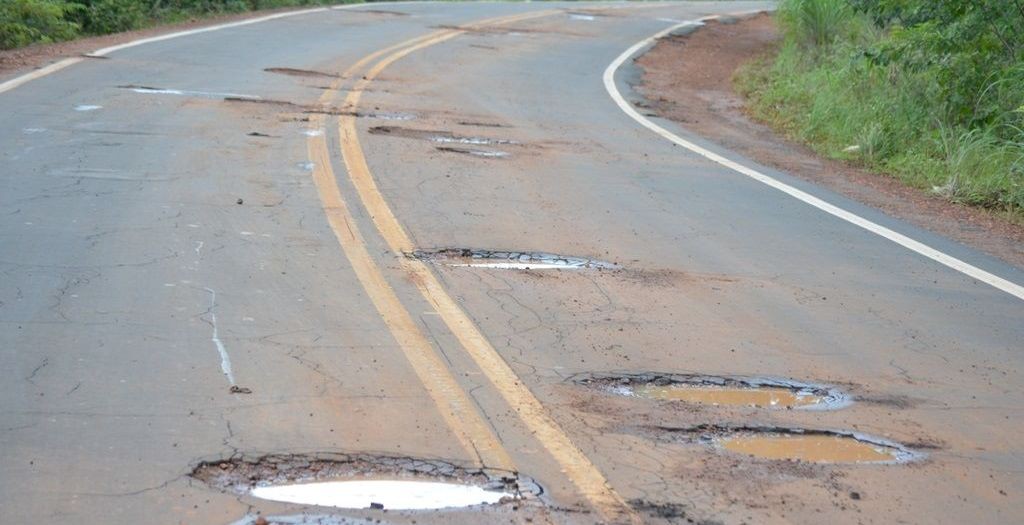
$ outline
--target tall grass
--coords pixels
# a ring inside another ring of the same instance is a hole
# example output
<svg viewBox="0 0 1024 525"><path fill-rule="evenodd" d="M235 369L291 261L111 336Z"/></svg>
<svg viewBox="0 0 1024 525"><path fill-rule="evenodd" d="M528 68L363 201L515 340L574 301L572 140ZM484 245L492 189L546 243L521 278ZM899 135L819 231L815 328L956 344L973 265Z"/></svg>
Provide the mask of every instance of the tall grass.
<svg viewBox="0 0 1024 525"><path fill-rule="evenodd" d="M860 0L782 0L778 16L785 38L773 56L749 65L737 76L737 88L748 97L756 114L825 155L862 165L959 203L1008 211L1015 219L1024 220L1024 52L1012 52L1024 43L1006 37L1016 34L1007 29L984 34L995 23L1024 26L1024 11L1017 20L984 20L988 11L969 7L944 13L944 26L934 20L935 5L957 5L929 0L900 0L903 10L880 12L881 7L895 3Z"/></svg>

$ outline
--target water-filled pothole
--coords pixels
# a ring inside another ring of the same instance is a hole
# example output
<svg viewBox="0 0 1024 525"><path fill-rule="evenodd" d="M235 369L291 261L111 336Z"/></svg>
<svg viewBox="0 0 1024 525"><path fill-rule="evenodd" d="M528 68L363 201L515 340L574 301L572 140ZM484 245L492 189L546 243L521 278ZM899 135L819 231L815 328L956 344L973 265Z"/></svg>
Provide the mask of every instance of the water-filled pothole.
<svg viewBox="0 0 1024 525"><path fill-rule="evenodd" d="M462 248L446 248L433 250L417 250L406 255L421 260L441 263L449 266L504 269L617 269L617 264L593 259L553 254L549 253L466 249Z"/></svg>
<svg viewBox="0 0 1024 525"><path fill-rule="evenodd" d="M851 404L850 397L838 389L829 386L776 378L729 376L714 376L694 374L584 374L570 378L578 384L600 388L616 394L646 398L716 406L748 406L777 409L832 410Z"/></svg>
<svg viewBox="0 0 1024 525"><path fill-rule="evenodd" d="M855 432L843 431L777 427L699 425L694 427L651 427L646 431L664 440L701 443L729 452L769 460L781 460L821 463L884 464L902 463L919 459L924 455L891 441Z"/></svg>
<svg viewBox="0 0 1024 525"><path fill-rule="evenodd" d="M263 499L301 504L357 509L373 508L403 510L428 510L493 504L517 498L515 493L459 483L379 479L352 481L335 481L256 487L250 492L253 496Z"/></svg>
<svg viewBox="0 0 1024 525"><path fill-rule="evenodd" d="M401 509L405 510L438 509L519 502L539 496L542 491L536 483L515 473L476 468L466 468L445 461L383 456L326 454L313 456L299 455L273 455L250 459L240 458L200 463L190 475L217 489L264 499L302 504L354 509Z"/></svg>
<svg viewBox="0 0 1024 525"><path fill-rule="evenodd" d="M443 152L453 153L485 158L505 158L509 156L509 153L503 151L493 150L487 150L471 148L444 146L439 146L434 149Z"/></svg>

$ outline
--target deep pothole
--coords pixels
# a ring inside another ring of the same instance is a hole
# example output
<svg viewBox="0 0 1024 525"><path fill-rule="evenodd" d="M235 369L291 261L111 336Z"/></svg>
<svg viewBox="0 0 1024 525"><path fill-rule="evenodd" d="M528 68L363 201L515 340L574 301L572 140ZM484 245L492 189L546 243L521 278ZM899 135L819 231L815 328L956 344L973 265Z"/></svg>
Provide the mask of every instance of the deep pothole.
<svg viewBox="0 0 1024 525"><path fill-rule="evenodd" d="M505 269L537 270L542 269L615 269L620 268L616 264L595 259L562 255L543 252L532 252L489 250L459 248L444 248L431 250L417 250L405 255L419 260L443 264L448 266Z"/></svg>
<svg viewBox="0 0 1024 525"><path fill-rule="evenodd" d="M809 383L786 379L765 377L719 376L695 374L662 374L652 373L630 374L580 374L569 379L578 384L603 390L618 395L713 406L747 406L774 409L831 410L845 407L852 403L851 397L839 389L826 385Z"/></svg>
<svg viewBox="0 0 1024 525"><path fill-rule="evenodd" d="M481 468L468 468L444 461L385 456L328 454L324 455L271 455L254 458L237 458L199 463L190 476L218 490L274 501L348 509L432 510L495 505L518 505L527 500L535 500L543 492L536 483L515 473Z"/></svg>
<svg viewBox="0 0 1024 525"><path fill-rule="evenodd" d="M923 458L923 454L898 443L886 439L850 431L795 428L775 426L735 426L700 425L691 427L671 427L663 426L645 427L642 432L663 441L703 444L724 452L742 455L765 460L778 460L833 464L894 464L910 462Z"/></svg>

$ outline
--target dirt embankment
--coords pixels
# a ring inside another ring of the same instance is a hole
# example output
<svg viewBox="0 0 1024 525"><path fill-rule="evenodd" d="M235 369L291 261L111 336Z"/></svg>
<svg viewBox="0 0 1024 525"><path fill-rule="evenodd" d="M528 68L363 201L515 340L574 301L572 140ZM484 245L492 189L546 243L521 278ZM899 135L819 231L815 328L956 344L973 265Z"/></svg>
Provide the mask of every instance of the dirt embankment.
<svg viewBox="0 0 1024 525"><path fill-rule="evenodd" d="M733 88L733 75L741 65L772 51L780 37L772 16L762 15L728 23L712 22L690 35L666 37L636 61L644 73L640 91L647 99L651 111L681 123L685 128L756 161L821 185L855 200L882 210L888 214L971 246L1017 266L1024 267L1024 227L987 210L959 205L907 186L892 178L868 172L846 163L823 158L805 146L786 139L747 113L743 99Z"/></svg>

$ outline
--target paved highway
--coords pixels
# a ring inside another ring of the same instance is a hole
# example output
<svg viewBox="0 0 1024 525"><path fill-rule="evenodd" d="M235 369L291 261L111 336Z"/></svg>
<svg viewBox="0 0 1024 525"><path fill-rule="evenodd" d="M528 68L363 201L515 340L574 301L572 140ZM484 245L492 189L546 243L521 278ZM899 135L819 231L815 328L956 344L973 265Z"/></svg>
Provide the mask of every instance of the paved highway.
<svg viewBox="0 0 1024 525"><path fill-rule="evenodd" d="M771 8L767 2L574 3L399 3L316 10L116 49L0 88L0 496L2 523L340 523L380 519L387 523L594 522L855 523L1006 523L1024 521L1024 452L1019 439L1024 401L1024 271L733 154L633 106L631 45L686 21ZM416 472L421 460L433 461L465 482L481 467L493 479L518 473L527 500L488 507L434 512L317 507L262 500L246 493L250 485L329 478L316 472L402 476ZM787 379L840 389L853 403L835 410L793 410L691 403L622 395L614 373ZM906 455L881 463L818 463L758 458L728 450L728 437L797 435L802 430L836 439L850 433ZM548 260L468 258L448 249L542 252L592 261L577 268L519 268Z"/></svg>

